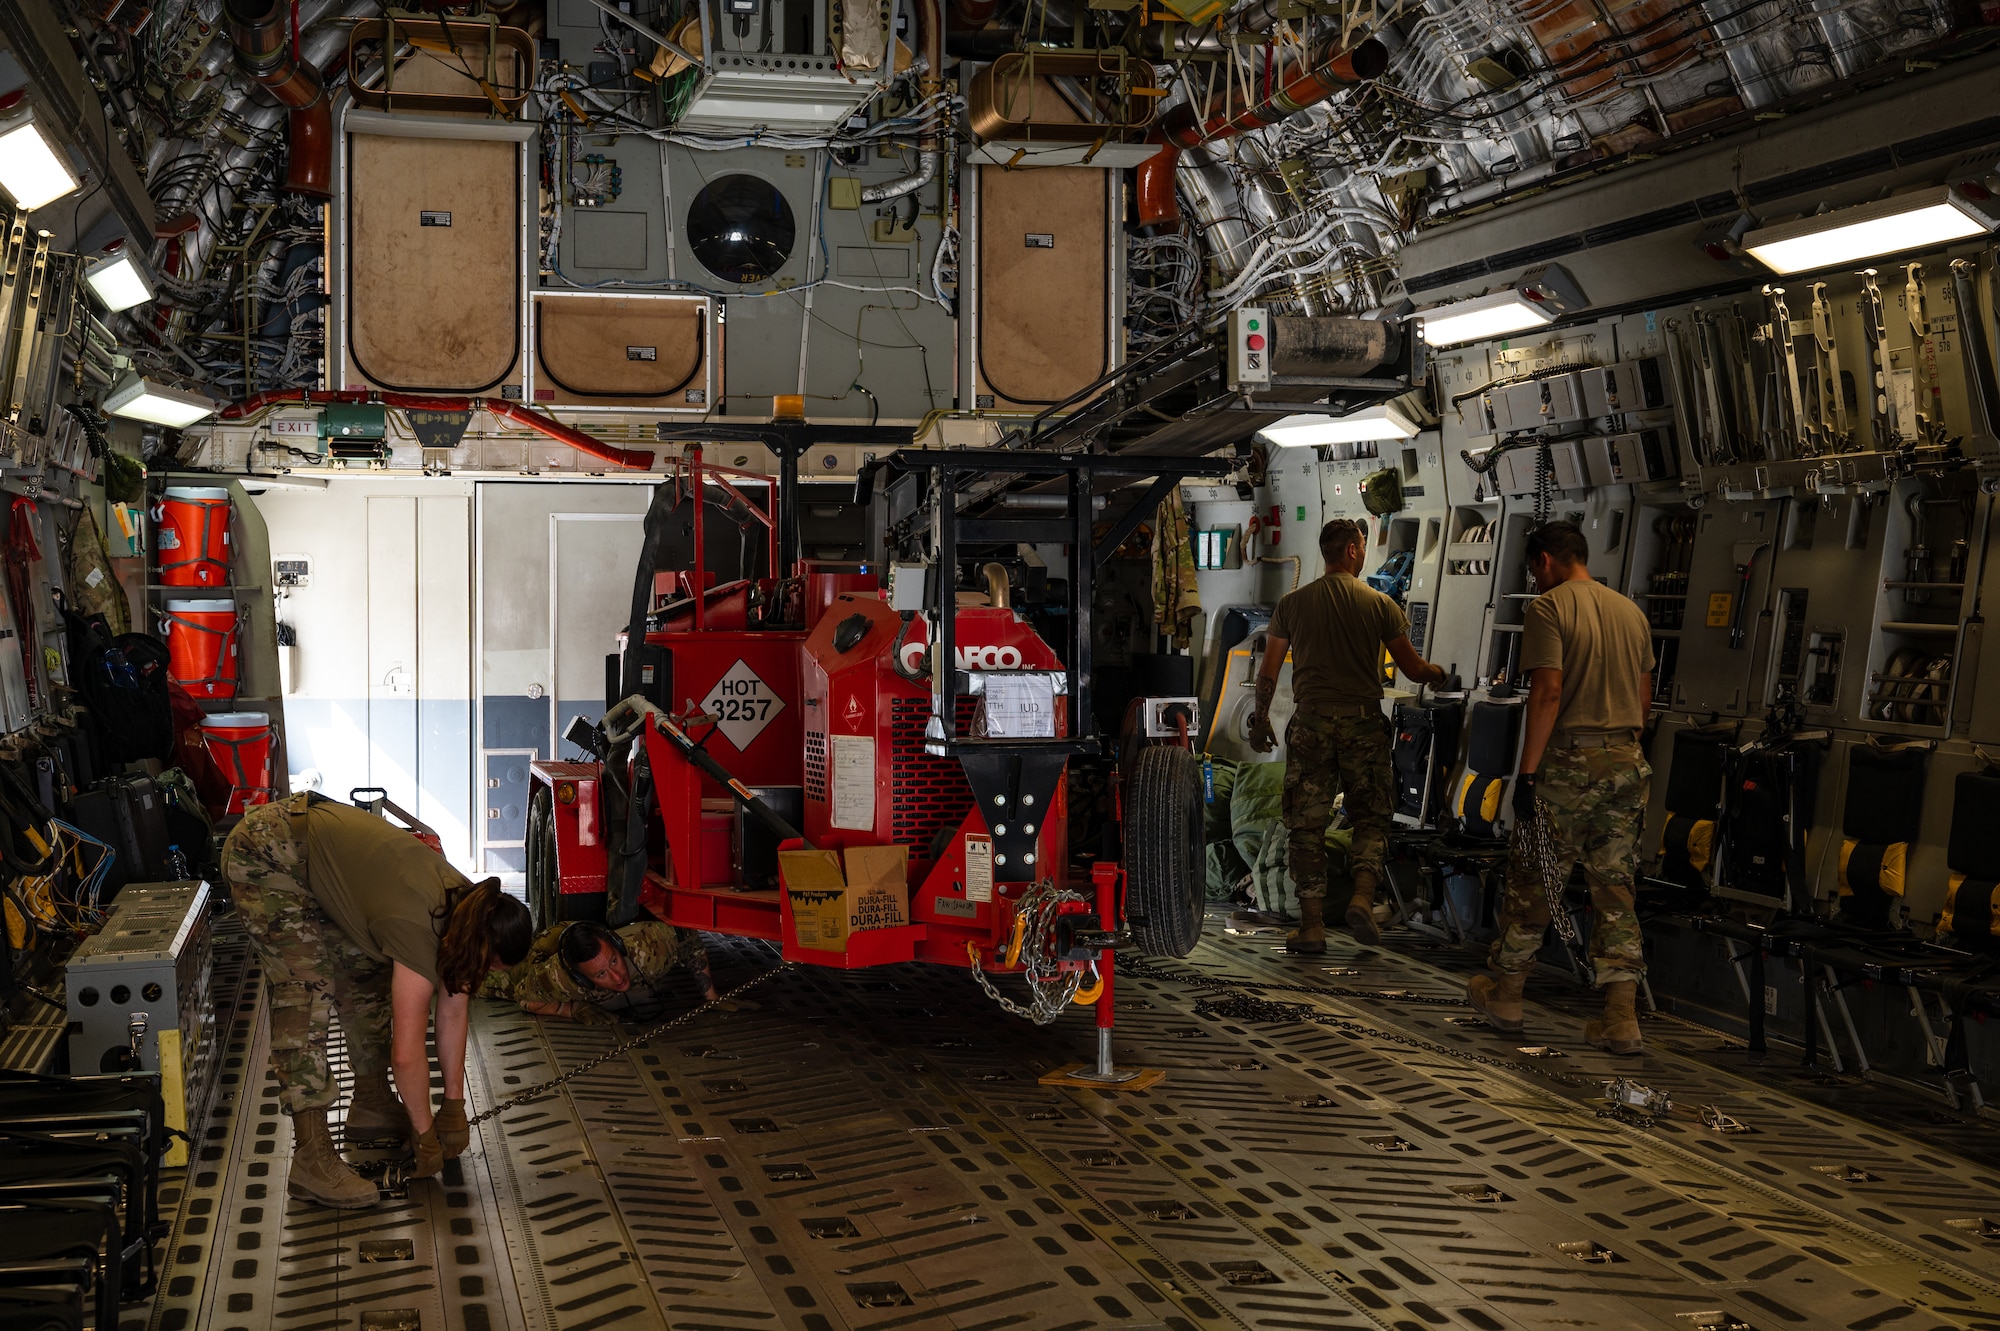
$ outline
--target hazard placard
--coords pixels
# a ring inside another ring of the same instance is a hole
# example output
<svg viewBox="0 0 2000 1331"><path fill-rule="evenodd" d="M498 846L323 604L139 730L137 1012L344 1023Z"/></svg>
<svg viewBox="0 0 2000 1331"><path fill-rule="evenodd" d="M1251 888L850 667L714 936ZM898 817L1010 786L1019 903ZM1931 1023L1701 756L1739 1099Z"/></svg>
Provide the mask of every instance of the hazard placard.
<svg viewBox="0 0 2000 1331"><path fill-rule="evenodd" d="M747 750L761 732L786 706L784 701L744 660L739 659L720 677L701 703L704 713L717 718L717 729L740 751Z"/></svg>

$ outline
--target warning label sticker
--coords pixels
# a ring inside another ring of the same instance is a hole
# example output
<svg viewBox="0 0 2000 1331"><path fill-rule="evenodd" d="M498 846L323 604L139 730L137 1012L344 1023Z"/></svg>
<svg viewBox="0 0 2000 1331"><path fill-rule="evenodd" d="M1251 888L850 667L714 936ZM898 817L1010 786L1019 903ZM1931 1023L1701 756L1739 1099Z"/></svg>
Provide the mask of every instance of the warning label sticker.
<svg viewBox="0 0 2000 1331"><path fill-rule="evenodd" d="M990 902L992 898L993 879L992 870L992 840L986 836L968 836L965 841L966 851L965 899L971 902Z"/></svg>
<svg viewBox="0 0 2000 1331"><path fill-rule="evenodd" d="M747 750L761 732L785 707L785 701L740 658L720 678L700 703L705 712L718 718L718 728L739 751Z"/></svg>

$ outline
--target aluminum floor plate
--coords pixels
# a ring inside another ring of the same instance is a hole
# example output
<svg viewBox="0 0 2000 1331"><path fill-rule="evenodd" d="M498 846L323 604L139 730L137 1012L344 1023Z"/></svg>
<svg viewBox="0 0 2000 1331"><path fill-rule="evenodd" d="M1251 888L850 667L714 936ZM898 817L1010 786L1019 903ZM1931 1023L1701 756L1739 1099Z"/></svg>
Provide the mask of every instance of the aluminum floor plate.
<svg viewBox="0 0 2000 1331"><path fill-rule="evenodd" d="M1531 1006L1531 1046L1464 1023L1457 977L1417 955L1334 946L1325 959L1288 959L1266 939L1212 933L1191 960L1154 969L1209 981L1120 978L1118 1059L1167 1070L1158 1088L1137 1094L1039 1086L1036 1078L1093 1048L1087 1011L1040 1030L995 1010L963 972L914 965L849 973L794 968L755 991L756 1009L711 1013L485 1124L442 1180L416 1183L377 1211L336 1213L285 1199L288 1141L264 1064L263 1022L237 1022L230 1040L240 1068L185 1183L159 1296L126 1327L386 1331L781 1331L997 1331L1512 1328L2000 1329L2000 1172L1806 1097L1688 1024L1650 1019L1645 1056L1618 1060L1583 1047L1575 1012ZM623 1032L543 1022L479 1003L470 1058L473 1107L494 1104L608 1048ZM1711 1103L1753 1130L1729 1135L1677 1117L1607 1116L1598 1085L1630 1076L1690 1107ZM761 946L717 941L717 977L726 987L771 962ZM1398 991L1403 997L1332 997L1283 987Z"/></svg>

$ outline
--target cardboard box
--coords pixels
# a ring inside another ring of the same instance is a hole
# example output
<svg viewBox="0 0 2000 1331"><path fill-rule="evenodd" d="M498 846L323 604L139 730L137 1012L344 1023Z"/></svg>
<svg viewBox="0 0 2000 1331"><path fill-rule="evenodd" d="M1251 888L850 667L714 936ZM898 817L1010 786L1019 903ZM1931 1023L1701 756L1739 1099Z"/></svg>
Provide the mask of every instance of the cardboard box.
<svg viewBox="0 0 2000 1331"><path fill-rule="evenodd" d="M907 925L907 848L902 846L859 846L846 849L844 874L840 860L832 850L780 851L780 873L788 896L798 947L822 951L845 951L848 933Z"/></svg>
<svg viewBox="0 0 2000 1331"><path fill-rule="evenodd" d="M907 872L908 848L901 845L886 846L853 846L845 850L847 877L847 927L850 932L907 925L906 905L908 897Z"/></svg>

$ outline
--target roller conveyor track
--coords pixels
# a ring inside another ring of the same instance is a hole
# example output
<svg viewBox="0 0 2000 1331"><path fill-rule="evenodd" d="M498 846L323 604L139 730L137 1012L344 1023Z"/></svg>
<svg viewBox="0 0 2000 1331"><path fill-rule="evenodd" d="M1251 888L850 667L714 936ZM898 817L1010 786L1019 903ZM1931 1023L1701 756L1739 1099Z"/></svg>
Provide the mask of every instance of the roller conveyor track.
<svg viewBox="0 0 2000 1331"><path fill-rule="evenodd" d="M1140 1328L1306 1331L1345 1328L2000 1328L2000 1169L1814 1102L1837 1090L1752 1065L1709 1030L1654 1018L1643 1058L1614 1059L1581 1046L1578 1013L1530 1006L1531 1056L1451 1006L1377 998L1316 998L1243 986L1240 992L1311 1006L1321 1021L1237 1021L1199 1003L1222 992L1153 978L1120 980L1119 1061L1168 1069L1159 1089L1124 1094L1042 1088L1035 1078L1093 1047L1084 1010L1043 1031L998 1013L957 970L907 966L864 972L792 970L756 991L757 1011L714 1012L477 1129L470 1154L373 1212L337 1213L285 1200L288 1143L256 1020L233 1023L226 1074L239 1074L188 1171L158 1299L124 1314L127 1328L673 1329L677 1331ZM1160 970L1450 998L1461 980L1420 957L1334 945L1325 959L1285 958L1264 938L1211 932L1192 959ZM477 1003L470 1074L476 1109L602 1051L627 1032L543 1022ZM1754 1130L1729 1136L1674 1117L1641 1123L1603 1115L1596 1082L1629 1076L1688 1104L1713 1103ZM769 962L760 946L713 940L719 982L728 987ZM1871 1113L1896 1093L1871 1089Z"/></svg>

